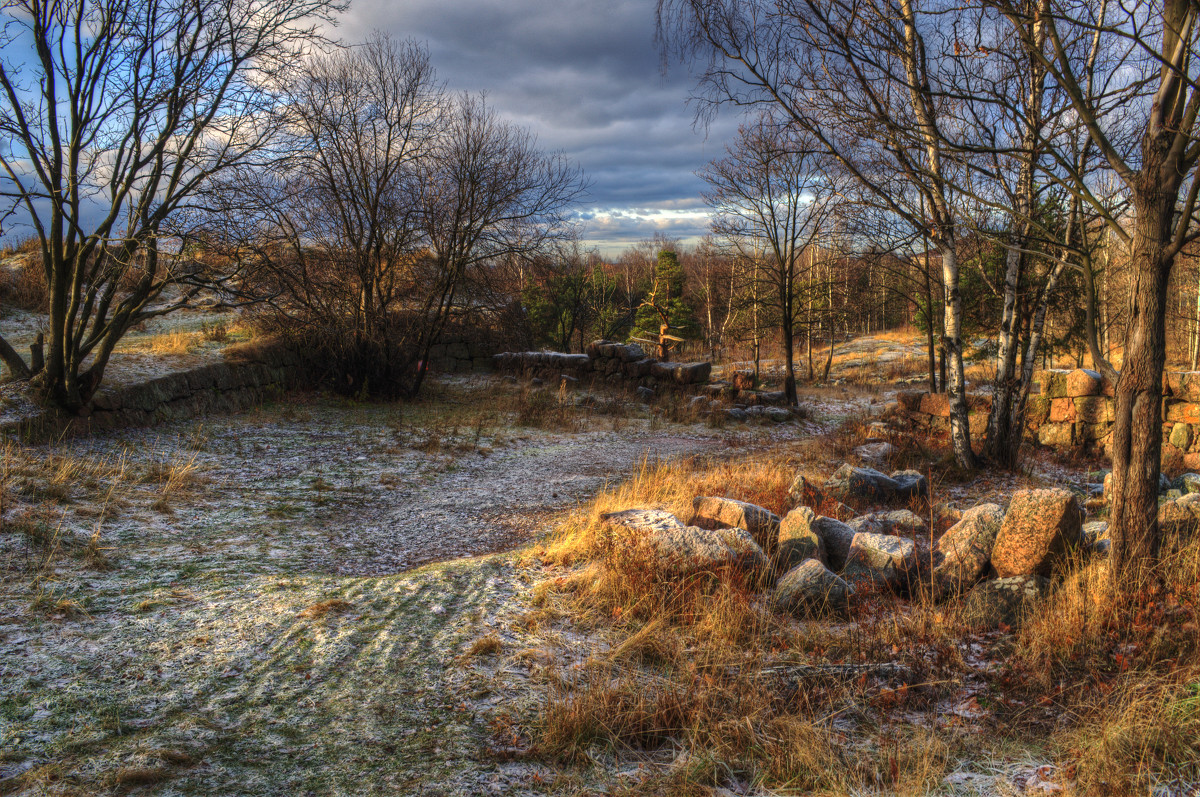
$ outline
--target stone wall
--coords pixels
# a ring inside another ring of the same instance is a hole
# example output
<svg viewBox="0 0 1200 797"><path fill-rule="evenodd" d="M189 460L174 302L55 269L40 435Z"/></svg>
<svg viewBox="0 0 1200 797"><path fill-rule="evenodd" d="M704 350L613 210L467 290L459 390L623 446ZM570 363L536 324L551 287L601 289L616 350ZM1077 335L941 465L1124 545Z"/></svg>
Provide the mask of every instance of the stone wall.
<svg viewBox="0 0 1200 797"><path fill-rule="evenodd" d="M493 357L498 348L493 344L463 336L450 336L444 338L430 348L429 357L429 371L439 373L480 373L493 371L495 365Z"/></svg>
<svg viewBox="0 0 1200 797"><path fill-rule="evenodd" d="M108 429L143 426L217 413L247 409L288 389L312 386L312 377L298 355L279 347L262 346L222 361L162 376L134 385L106 385L96 394L91 406L78 416L70 416L51 410L0 425L0 435L13 435L32 442Z"/></svg>
<svg viewBox="0 0 1200 797"><path fill-rule="evenodd" d="M624 344L601 340L590 343L585 354L568 354L556 352L510 352L497 354L493 358L497 370L503 373L539 378L557 385L564 377L569 381L591 384L603 384L611 387L656 392L707 392L720 393L725 386L720 384L710 386L711 362L685 363L663 362L647 355L638 344Z"/></svg>
<svg viewBox="0 0 1200 797"><path fill-rule="evenodd" d="M1113 387L1097 372L1085 369L1049 370L1040 372L1034 394L1029 397L1026 412L1026 438L1044 446L1062 450L1077 450L1095 453L1107 453L1113 422ZM1162 457L1164 466L1200 469L1200 372L1167 372L1164 379ZM949 406L947 395L909 392L896 395L899 407L918 428L936 431L948 428ZM972 436L983 437L991 401L989 395L968 396Z"/></svg>

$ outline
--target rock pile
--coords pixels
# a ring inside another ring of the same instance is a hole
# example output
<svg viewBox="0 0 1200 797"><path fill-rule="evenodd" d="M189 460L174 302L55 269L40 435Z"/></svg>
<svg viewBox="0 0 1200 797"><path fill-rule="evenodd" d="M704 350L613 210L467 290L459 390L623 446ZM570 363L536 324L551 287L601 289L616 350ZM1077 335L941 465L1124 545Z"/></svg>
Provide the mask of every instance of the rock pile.
<svg viewBox="0 0 1200 797"><path fill-rule="evenodd" d="M801 477L792 487L793 508L782 518L760 506L718 496L697 496L687 524L661 510L641 509L606 516L606 520L638 535L670 569L691 572L717 567L734 568L771 587L770 600L778 610L803 617L845 612L858 592L883 590L899 594L921 592L939 599L961 596L964 616L970 623L987 626L1016 623L1029 605L1045 596L1070 554L1085 547L1099 551L1105 529L1082 525L1083 514L1073 493L1065 489L1022 490L1014 494L1007 511L992 503L968 509L934 544L925 521L909 510L877 511L844 521L820 515L809 504L835 494L867 496L876 501L927 494L927 485L913 472L886 474L845 465L820 489ZM1182 523L1200 523L1200 494L1192 494L1168 511Z"/></svg>
<svg viewBox="0 0 1200 797"><path fill-rule="evenodd" d="M712 367L710 362L681 363L660 361L647 355L636 343L624 344L601 340L589 344L585 354L568 354L556 352L507 352L494 355L492 359L498 371L531 376L557 384L563 376L579 380L633 390L640 387L659 392L704 389L708 383Z"/></svg>
<svg viewBox="0 0 1200 797"><path fill-rule="evenodd" d="M634 393L641 400L650 402L663 395L692 394L692 408L704 414L719 412L733 421L765 420L783 422L793 419L793 412L784 406L786 402L783 392L754 391L750 386L722 381L711 381L712 366L711 362L663 362L649 355L636 343L626 344L601 340L590 343L583 355L554 352L507 352L493 355L491 360L497 372L540 380L555 386L562 382L601 385Z"/></svg>

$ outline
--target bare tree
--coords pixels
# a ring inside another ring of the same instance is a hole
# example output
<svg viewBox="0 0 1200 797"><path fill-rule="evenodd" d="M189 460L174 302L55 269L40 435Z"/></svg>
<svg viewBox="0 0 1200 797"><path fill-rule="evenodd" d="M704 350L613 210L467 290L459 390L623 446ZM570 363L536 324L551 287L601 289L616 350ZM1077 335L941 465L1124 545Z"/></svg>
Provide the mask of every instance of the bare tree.
<svg viewBox="0 0 1200 797"><path fill-rule="evenodd" d="M217 237L225 239L242 272L258 274L245 288L274 308L274 328L325 361L334 385L343 392L414 396L421 388L432 347L452 320L495 307L497 279L513 261L529 261L571 236L566 207L584 190L580 172L560 156L542 154L529 132L497 117L478 97L444 95L422 46L374 35L366 44L314 60L302 69L289 94L297 154L276 171L248 170L224 186L223 195L234 198L229 209L216 215Z"/></svg>
<svg viewBox="0 0 1200 797"><path fill-rule="evenodd" d="M537 148L535 138L527 130L499 118L479 97L461 95L455 103L441 143L430 158L425 159L420 178L424 186L421 215L424 238L430 257L432 279L420 301L423 315L436 320L424 330L416 346L423 362L456 305L469 305L472 299L460 293L469 272L492 261L529 256L551 245L568 240L573 232L568 218L568 208L584 194L587 184L578 168L560 154L545 154ZM423 366L416 375L413 391L419 390L425 371Z"/></svg>
<svg viewBox="0 0 1200 797"><path fill-rule="evenodd" d="M811 309L813 297L807 293L818 289L812 273L818 237L825 231L836 204L837 190L828 177L830 171L821 169L819 154L809 136L763 115L750 124L741 126L737 142L726 148L726 156L712 163L700 173L711 188L704 198L715 209L713 232L731 241L742 251L762 243L766 251L764 266L756 275L766 283L767 303L779 325L785 360L785 394L789 403L796 404L795 347L797 326Z"/></svg>
<svg viewBox="0 0 1200 797"><path fill-rule="evenodd" d="M275 330L321 354L338 387L353 393L390 391L404 385L413 366L404 356L423 320L409 312L411 297L421 289L425 273L422 248L420 163L431 156L444 128L446 102L424 47L376 34L360 45L313 58L298 67L286 90L292 156L269 171L252 165L239 170L219 185L212 202L227 205L212 217L214 240L224 241L241 271L256 275L243 286L256 299L267 301Z"/></svg>
<svg viewBox="0 0 1200 797"><path fill-rule="evenodd" d="M185 215L209 181L234 167L270 157L281 121L277 111L279 76L318 36L319 25L342 7L336 0L198 0L186 3L161 3L148 0L16 0L4 4L0 64L0 162L6 177L0 193L37 235L49 296L49 339L43 365L37 373L0 337L0 357L17 377L31 377L50 402L71 411L83 408L97 389L115 344L134 324L183 306L210 277L180 242Z"/></svg>
<svg viewBox="0 0 1200 797"><path fill-rule="evenodd" d="M926 234L940 256L945 293L944 340L948 351L951 439L957 461L964 467L975 467L977 459L971 446L963 362L962 316L957 245L962 224L958 182L967 176L944 128L958 124L956 105L944 89L941 62L930 58L925 33L936 25L937 13L926 13L915 0L899 0L895 5L876 0L758 0L735 4L711 0L661 0L658 4L661 35L685 54L698 54L706 61L701 83L702 97L710 103L770 104L810 135L857 184L862 202L872 202Z"/></svg>
<svg viewBox="0 0 1200 797"><path fill-rule="evenodd" d="M1110 509L1113 573L1118 579L1139 574L1157 561L1161 539L1157 521L1161 442L1161 402L1165 347L1166 288L1177 257L1197 235L1196 206L1200 188L1195 169L1200 161L1197 120L1200 109L1200 54L1197 50L1199 6L1192 0L1166 0L1113 4L1105 0L1051 0L1043 7L1030 8L1007 2L994 3L1011 22L1025 48L1067 94L1072 109L1106 163L1127 190L1132 213L1131 231L1117 218L1105 217L1112 236L1130 243L1133 286L1123 364L1119 373L1105 359L1091 335L1092 357L1115 384L1115 416L1110 452L1113 468L1113 499ZM1062 182L1090 207L1101 208L1088 176L1061 164ZM1032 13L1044 20L1047 46L1043 49L1029 34ZM1097 39L1102 58L1093 58L1090 51L1070 45L1082 36Z"/></svg>

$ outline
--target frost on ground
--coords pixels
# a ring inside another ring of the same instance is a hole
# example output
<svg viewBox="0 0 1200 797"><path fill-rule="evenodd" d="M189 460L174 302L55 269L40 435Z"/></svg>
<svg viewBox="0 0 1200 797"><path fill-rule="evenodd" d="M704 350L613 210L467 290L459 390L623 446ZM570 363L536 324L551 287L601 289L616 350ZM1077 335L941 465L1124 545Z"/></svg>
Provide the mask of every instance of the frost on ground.
<svg viewBox="0 0 1200 797"><path fill-rule="evenodd" d="M552 771L487 752L507 745L505 718L538 697L547 659L570 657L571 640L529 615L530 570L508 554L467 560L460 557L513 549L610 482L624 478L648 459L743 452L802 433L794 425L721 429L651 419L640 405L605 414L581 414L564 430L514 426L492 383L457 380L425 405L363 405L323 400L277 405L250 413L31 448L5 449L0 566L0 794L94 794L142 791L166 794L454 794L556 792L565 786ZM499 640L494 651L472 649L483 637Z"/></svg>
<svg viewBox="0 0 1200 797"><path fill-rule="evenodd" d="M506 552L533 539L565 513L648 462L685 456L752 457L767 448L795 448L799 463L828 474L837 463L804 446L851 415L868 420L887 395L843 388L805 396L810 418L798 424L711 427L700 422L670 422L641 405L599 397L582 407L547 404L545 418L522 407L519 387L461 377L434 384L429 400L413 405L372 405L299 397L252 412L36 447L5 449L0 490L0 793L34 794L557 794L637 780L616 758L565 771L522 758L524 723L557 680L604 645L530 598L534 584L557 575ZM945 786L956 793L992 793L1018 776L968 768ZM949 496L973 486L934 486Z"/></svg>

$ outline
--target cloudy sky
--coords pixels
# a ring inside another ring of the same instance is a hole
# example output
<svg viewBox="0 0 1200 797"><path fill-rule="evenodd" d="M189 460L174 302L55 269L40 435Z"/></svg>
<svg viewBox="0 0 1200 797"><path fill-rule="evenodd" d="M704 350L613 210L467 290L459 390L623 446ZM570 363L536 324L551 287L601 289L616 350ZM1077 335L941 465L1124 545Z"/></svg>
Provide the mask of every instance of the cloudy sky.
<svg viewBox="0 0 1200 797"><path fill-rule="evenodd" d="M722 118L706 130L693 127L694 112L686 101L694 82L682 68L673 65L665 77L655 42L654 0L354 0L336 35L347 42L362 40L374 28L428 45L436 69L452 90L485 91L494 107L510 119L532 129L545 149L561 150L584 169L592 186L580 212L587 224L585 239L609 255L658 231L688 241L705 233L708 221L700 194L702 183L693 173L722 152L737 120Z"/></svg>

